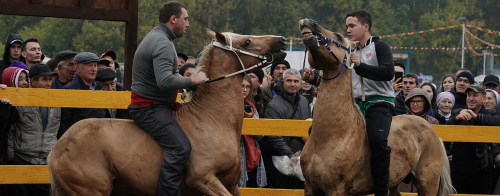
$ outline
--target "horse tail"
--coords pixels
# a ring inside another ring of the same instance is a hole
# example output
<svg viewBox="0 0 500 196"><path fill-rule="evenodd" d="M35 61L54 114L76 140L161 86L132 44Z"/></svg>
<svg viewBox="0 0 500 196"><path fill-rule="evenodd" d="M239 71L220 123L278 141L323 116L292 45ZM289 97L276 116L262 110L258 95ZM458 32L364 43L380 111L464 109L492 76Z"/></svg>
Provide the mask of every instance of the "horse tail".
<svg viewBox="0 0 500 196"><path fill-rule="evenodd" d="M53 176L51 169L50 162L51 157L51 153L50 152L48 158L47 156L47 161L46 161L49 168L50 178L51 182L51 186L50 195L53 196L69 196L62 188Z"/></svg>
<svg viewBox="0 0 500 196"><path fill-rule="evenodd" d="M439 188L438 189L437 196L448 196L453 194L457 192L456 191L452 185L452 183L450 175L450 166L447 154L446 155L446 151L444 147L444 144L440 138L440 140L443 148L444 156L444 162L442 170L440 176Z"/></svg>

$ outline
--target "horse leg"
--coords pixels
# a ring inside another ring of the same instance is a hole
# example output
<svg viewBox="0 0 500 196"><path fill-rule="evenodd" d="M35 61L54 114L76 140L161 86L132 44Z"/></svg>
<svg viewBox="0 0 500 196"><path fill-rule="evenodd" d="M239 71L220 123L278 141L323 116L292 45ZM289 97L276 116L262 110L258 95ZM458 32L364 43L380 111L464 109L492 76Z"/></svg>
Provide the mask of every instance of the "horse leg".
<svg viewBox="0 0 500 196"><path fill-rule="evenodd" d="M401 196L401 193L399 192L398 185L395 186L389 189L390 193L389 192L389 196Z"/></svg>
<svg viewBox="0 0 500 196"><path fill-rule="evenodd" d="M186 185L195 189L209 196L231 196L230 192L226 189L222 183L213 173L209 173L203 177L191 182L188 180L186 181ZM237 193L239 193L239 189L234 188L237 189ZM233 192L236 192L234 189Z"/></svg>
<svg viewBox="0 0 500 196"><path fill-rule="evenodd" d="M442 164L438 164L426 163L424 167L419 167L419 166L424 164L419 164L416 169L415 176L415 184L419 196L434 196L437 194L439 186L440 176L442 168Z"/></svg>
<svg viewBox="0 0 500 196"><path fill-rule="evenodd" d="M241 195L240 192L239 188L236 184L232 189L232 190L233 191L229 190L232 194L234 196L240 196Z"/></svg>

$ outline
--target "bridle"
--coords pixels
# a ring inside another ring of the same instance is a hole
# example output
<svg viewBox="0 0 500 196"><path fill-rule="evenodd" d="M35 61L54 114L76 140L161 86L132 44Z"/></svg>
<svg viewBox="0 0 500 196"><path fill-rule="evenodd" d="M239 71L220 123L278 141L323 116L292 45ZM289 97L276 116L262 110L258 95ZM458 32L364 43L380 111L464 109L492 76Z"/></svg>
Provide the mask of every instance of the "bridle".
<svg viewBox="0 0 500 196"><path fill-rule="evenodd" d="M328 45L326 41L328 41L332 43L345 50L346 50L346 54L343 61L342 60L342 65L341 69L339 73L333 77L329 78L325 78L321 76L318 76L324 80L332 80L339 76L343 71L344 67L348 68L349 69L353 69L354 65L354 63L353 63L349 66L347 66L347 61L349 61L350 57L351 49L351 45L347 43L348 47L348 48L337 42L331 39L326 37L320 33L318 37L322 37L317 39L320 40L327 49L334 57L336 59L340 62L340 59L336 56ZM349 40L346 38L344 38L345 42L348 43L349 43Z"/></svg>
<svg viewBox="0 0 500 196"><path fill-rule="evenodd" d="M241 66L242 66L242 70L223 76L212 80L207 81L206 83L209 83L221 80L241 73L245 73L246 75L246 71L256 68L266 63L269 63L274 61L274 57L271 52L269 55L271 56L271 61L267 61L267 60L266 56L254 54L232 47L232 37L228 34L229 40L229 46L221 44L221 43L214 40L212 44L213 46L226 50L233 52L235 54L239 61ZM262 60L262 61L250 67L245 69L245 67L238 54L238 53L243 54L260 59Z"/></svg>

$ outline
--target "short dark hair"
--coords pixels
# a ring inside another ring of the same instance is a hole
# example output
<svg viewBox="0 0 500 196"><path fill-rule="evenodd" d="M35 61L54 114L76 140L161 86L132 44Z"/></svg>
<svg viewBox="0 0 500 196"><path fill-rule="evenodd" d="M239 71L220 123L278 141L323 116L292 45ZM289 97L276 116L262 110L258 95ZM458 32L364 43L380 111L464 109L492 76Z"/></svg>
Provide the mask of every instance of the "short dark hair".
<svg viewBox="0 0 500 196"><path fill-rule="evenodd" d="M22 51L26 51L26 47L27 43L31 42L35 42L38 43L39 41L37 38L31 37L27 39L27 41L26 39L22 45L21 50Z"/></svg>
<svg viewBox="0 0 500 196"><path fill-rule="evenodd" d="M404 64L400 63L401 62L398 62L394 63L394 66L397 66L402 68L403 70L403 72L405 72L405 68Z"/></svg>
<svg viewBox="0 0 500 196"><path fill-rule="evenodd" d="M179 70L179 74L182 76L184 75L185 71L189 68L195 68L196 70L196 66L193 64L191 63L187 63L183 65Z"/></svg>
<svg viewBox="0 0 500 196"><path fill-rule="evenodd" d="M371 15L365 10L361 9L352 12L348 14L347 13L346 20L349 17L356 17L361 24L363 25L368 24L369 28L369 32L371 32L372 22L372 20Z"/></svg>
<svg viewBox="0 0 500 196"><path fill-rule="evenodd" d="M170 1L166 3L165 3L160 10L159 18L159 22L164 23L168 22L172 15L173 17L173 15L179 19L182 13L182 8L187 9L182 3L175 1Z"/></svg>
<svg viewBox="0 0 500 196"><path fill-rule="evenodd" d="M429 97L431 98L431 105L434 107L436 103L437 94L438 94L436 89L434 85L432 83L428 82L421 84L420 87L421 88L424 86L430 86L433 93L433 97Z"/></svg>
<svg viewBox="0 0 500 196"><path fill-rule="evenodd" d="M414 78L415 79L415 83L418 85L419 80L417 75L410 73L408 73L404 75L403 78Z"/></svg>
<svg viewBox="0 0 500 196"><path fill-rule="evenodd" d="M39 79L41 75L39 74L35 75L31 78L34 79L35 81L39 81Z"/></svg>

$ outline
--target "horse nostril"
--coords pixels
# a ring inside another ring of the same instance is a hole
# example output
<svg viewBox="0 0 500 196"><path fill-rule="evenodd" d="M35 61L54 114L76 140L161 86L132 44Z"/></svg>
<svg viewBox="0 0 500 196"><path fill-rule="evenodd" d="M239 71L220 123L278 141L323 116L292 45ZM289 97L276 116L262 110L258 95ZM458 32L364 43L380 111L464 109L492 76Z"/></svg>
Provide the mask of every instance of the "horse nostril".
<svg viewBox="0 0 500 196"><path fill-rule="evenodd" d="M283 37L278 38L280 39L281 43L286 44L287 44L287 40Z"/></svg>

